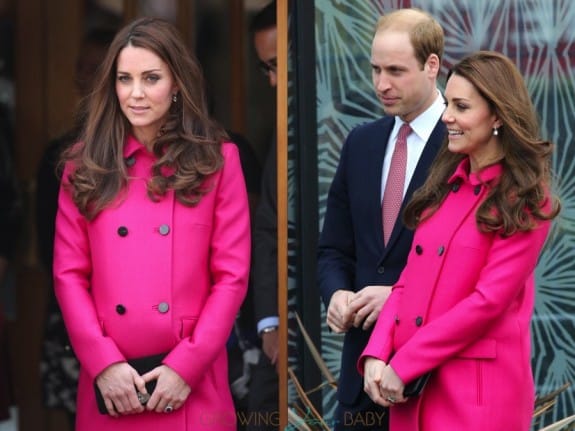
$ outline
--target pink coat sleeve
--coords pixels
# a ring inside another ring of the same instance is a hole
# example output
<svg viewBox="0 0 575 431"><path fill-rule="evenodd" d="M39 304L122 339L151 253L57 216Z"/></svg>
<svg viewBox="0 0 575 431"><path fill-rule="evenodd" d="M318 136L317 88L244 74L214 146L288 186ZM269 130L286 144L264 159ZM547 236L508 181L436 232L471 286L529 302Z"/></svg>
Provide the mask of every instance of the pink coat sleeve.
<svg viewBox="0 0 575 431"><path fill-rule="evenodd" d="M58 210L56 220L53 273L54 277L55 293L64 316L73 347L81 362L91 376L97 376L101 371L112 363L124 361L124 357L110 337L104 336L90 291L92 268L90 245L91 238L88 233L88 222L80 213L72 199L68 178L72 168L68 165L65 169L59 195Z"/></svg>
<svg viewBox="0 0 575 431"><path fill-rule="evenodd" d="M210 270L213 283L209 295L200 315L192 337L184 338L168 355L164 363L172 368L193 387L204 378L206 372L213 364L214 360L224 348L231 331L237 313L246 294L249 274L251 245L248 200L237 148L229 144L224 152L225 160L220 179L216 191L216 205L214 215L214 225L210 249Z"/></svg>
<svg viewBox="0 0 575 431"><path fill-rule="evenodd" d="M391 293L384 305L381 311L375 326L368 342L358 361L357 366L358 371L362 376L364 373L364 365L366 357L373 357L381 360L387 362L393 350L393 338L395 323L395 319L401 298L403 287L401 276L397 283L393 288Z"/></svg>

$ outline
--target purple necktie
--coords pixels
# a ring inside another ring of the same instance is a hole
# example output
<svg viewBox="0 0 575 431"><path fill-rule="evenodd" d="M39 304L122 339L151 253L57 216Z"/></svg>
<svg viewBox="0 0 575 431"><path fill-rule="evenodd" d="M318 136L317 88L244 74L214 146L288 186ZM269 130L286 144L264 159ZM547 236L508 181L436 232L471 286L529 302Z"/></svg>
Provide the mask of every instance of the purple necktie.
<svg viewBox="0 0 575 431"><path fill-rule="evenodd" d="M382 204L384 244L387 245L402 204L406 170L407 158L407 137L411 132L411 127L406 122L400 128L396 142L385 187Z"/></svg>

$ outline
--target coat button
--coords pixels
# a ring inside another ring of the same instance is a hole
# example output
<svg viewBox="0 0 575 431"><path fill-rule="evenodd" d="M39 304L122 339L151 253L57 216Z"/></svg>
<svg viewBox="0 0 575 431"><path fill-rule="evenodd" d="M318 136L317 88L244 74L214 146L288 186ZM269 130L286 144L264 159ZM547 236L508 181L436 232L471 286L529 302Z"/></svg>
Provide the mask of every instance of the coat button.
<svg viewBox="0 0 575 431"><path fill-rule="evenodd" d="M415 323L417 327L420 327L421 326L423 322L423 318L420 316L419 316L415 319Z"/></svg>
<svg viewBox="0 0 575 431"><path fill-rule="evenodd" d="M158 304L158 311L163 314L169 311L169 306L167 302L160 302L162 303Z"/></svg>
<svg viewBox="0 0 575 431"><path fill-rule="evenodd" d="M438 250L438 255L441 256L442 256L445 250L445 248L443 245L439 247Z"/></svg>
<svg viewBox="0 0 575 431"><path fill-rule="evenodd" d="M116 306L116 312L120 315L122 315L126 313L126 309L124 305L120 304L119 304L117 305Z"/></svg>
<svg viewBox="0 0 575 431"><path fill-rule="evenodd" d="M120 226L117 231L118 235L122 237L126 237L128 235L128 231L127 227L123 226Z"/></svg>
<svg viewBox="0 0 575 431"><path fill-rule="evenodd" d="M159 228L159 233L164 236L169 234L170 230L170 227L166 224L162 224Z"/></svg>
<svg viewBox="0 0 575 431"><path fill-rule="evenodd" d="M458 183L454 183L451 188L452 192L457 192L459 190L460 186L460 184Z"/></svg>
<svg viewBox="0 0 575 431"><path fill-rule="evenodd" d="M382 266L379 266L377 269L378 274L383 274L385 270L386 269Z"/></svg>
<svg viewBox="0 0 575 431"><path fill-rule="evenodd" d="M135 164L136 160L134 156L129 156L131 157L125 158L124 162L125 161L126 166L131 167Z"/></svg>
<svg viewBox="0 0 575 431"><path fill-rule="evenodd" d="M416 245L415 250L417 255L421 255L423 253L423 249L421 245Z"/></svg>
<svg viewBox="0 0 575 431"><path fill-rule="evenodd" d="M394 320L396 325L399 325L400 321L399 317L397 316L399 315L395 315Z"/></svg>
<svg viewBox="0 0 575 431"><path fill-rule="evenodd" d="M481 185L476 185L478 186L475 186L474 190L474 194L476 195L480 195L479 194L481 190Z"/></svg>

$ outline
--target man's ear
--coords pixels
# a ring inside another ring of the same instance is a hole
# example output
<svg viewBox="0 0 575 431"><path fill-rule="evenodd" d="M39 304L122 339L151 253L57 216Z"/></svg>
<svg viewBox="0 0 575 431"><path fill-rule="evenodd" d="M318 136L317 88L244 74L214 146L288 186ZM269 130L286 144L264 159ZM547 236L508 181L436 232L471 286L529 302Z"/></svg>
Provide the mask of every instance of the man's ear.
<svg viewBox="0 0 575 431"><path fill-rule="evenodd" d="M428 72L432 72L435 76L439 75L441 64L439 57L435 54L430 54L424 66L424 70L425 69L427 68Z"/></svg>

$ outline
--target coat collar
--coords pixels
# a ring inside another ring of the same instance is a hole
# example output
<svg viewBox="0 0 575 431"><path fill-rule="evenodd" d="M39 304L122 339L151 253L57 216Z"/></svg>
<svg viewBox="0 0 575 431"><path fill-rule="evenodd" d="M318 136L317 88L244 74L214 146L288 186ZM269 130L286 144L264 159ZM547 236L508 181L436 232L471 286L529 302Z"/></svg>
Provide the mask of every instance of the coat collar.
<svg viewBox="0 0 575 431"><path fill-rule="evenodd" d="M129 135L126 140L123 150L124 159L125 158L127 158L133 155L137 152L141 150L147 151L143 144L140 143L133 135Z"/></svg>
<svg viewBox="0 0 575 431"><path fill-rule="evenodd" d="M502 164L499 162L486 166L479 171L470 173L470 159L467 157L460 162L452 176L448 179L448 184L451 184L457 181L469 183L470 185L474 186L488 183L495 179L499 178L502 174L503 168Z"/></svg>

